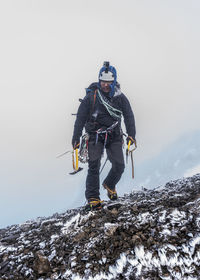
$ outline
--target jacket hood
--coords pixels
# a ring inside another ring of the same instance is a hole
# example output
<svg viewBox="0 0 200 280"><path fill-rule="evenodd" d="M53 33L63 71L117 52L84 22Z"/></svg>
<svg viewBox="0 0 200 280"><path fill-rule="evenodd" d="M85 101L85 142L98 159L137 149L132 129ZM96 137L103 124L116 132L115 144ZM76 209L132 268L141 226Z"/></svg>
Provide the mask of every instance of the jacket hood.
<svg viewBox="0 0 200 280"><path fill-rule="evenodd" d="M114 96L112 97L114 97L118 96L122 94L120 86L121 85L117 82L115 87Z"/></svg>

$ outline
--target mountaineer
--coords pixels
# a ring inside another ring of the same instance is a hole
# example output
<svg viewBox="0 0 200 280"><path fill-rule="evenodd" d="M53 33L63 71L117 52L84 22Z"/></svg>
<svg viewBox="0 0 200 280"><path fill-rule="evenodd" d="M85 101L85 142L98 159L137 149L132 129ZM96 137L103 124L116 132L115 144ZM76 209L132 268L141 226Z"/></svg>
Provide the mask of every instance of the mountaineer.
<svg viewBox="0 0 200 280"><path fill-rule="evenodd" d="M83 129L83 127L89 136L88 145L88 172L86 180L86 188L85 195L88 202L86 206L86 210L99 209L101 208L100 192L99 193L100 183L99 174L102 154L103 154L105 148L109 161L111 162L112 166L107 176L103 182L103 186L107 191L107 195L111 200L115 200L118 198L116 190L116 186L120 179L125 168L123 152L123 133L121 127L121 121L123 116L126 129L128 135L126 140L132 145L135 141L135 136L136 132L134 115L129 102L126 96L121 91L119 83L117 81L117 76L116 69L107 62L105 62L99 73L99 81L90 85L86 90L86 95L79 106L76 119L74 126L74 130L72 140L72 145L74 149L79 145Z"/></svg>

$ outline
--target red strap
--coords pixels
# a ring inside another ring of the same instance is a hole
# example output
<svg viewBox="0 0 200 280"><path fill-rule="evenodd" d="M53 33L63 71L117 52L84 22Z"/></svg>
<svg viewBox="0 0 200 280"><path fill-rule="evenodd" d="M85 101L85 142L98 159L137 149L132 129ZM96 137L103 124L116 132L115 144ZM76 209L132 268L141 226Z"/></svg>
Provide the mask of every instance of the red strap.
<svg viewBox="0 0 200 280"><path fill-rule="evenodd" d="M96 91L95 89L94 99L94 103L92 104L95 104L96 98L97 89Z"/></svg>

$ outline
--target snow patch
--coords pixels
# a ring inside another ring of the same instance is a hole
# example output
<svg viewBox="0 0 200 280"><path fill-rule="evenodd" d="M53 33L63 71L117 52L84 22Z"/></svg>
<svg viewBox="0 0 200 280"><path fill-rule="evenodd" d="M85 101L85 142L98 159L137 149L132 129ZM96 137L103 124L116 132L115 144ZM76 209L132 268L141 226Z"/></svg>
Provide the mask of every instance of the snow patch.
<svg viewBox="0 0 200 280"><path fill-rule="evenodd" d="M69 228L74 224L74 228L76 228L78 226L78 222L80 218L80 213L76 214L78 215L73 216L70 220L66 222L61 230L63 234L67 234L69 232Z"/></svg>

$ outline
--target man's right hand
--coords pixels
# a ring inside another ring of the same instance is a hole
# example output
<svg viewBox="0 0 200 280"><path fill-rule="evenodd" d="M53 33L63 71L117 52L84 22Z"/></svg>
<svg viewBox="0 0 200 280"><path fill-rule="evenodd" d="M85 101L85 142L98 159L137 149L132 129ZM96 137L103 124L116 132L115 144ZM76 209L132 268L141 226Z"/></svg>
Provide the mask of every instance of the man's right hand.
<svg viewBox="0 0 200 280"><path fill-rule="evenodd" d="M133 145L131 144L136 143L136 141L133 137L129 136L126 138L127 144L128 146L129 142L131 142L130 145Z"/></svg>
<svg viewBox="0 0 200 280"><path fill-rule="evenodd" d="M80 138L76 138L75 140L73 137L72 142L72 146L74 150L78 148L80 144Z"/></svg>

